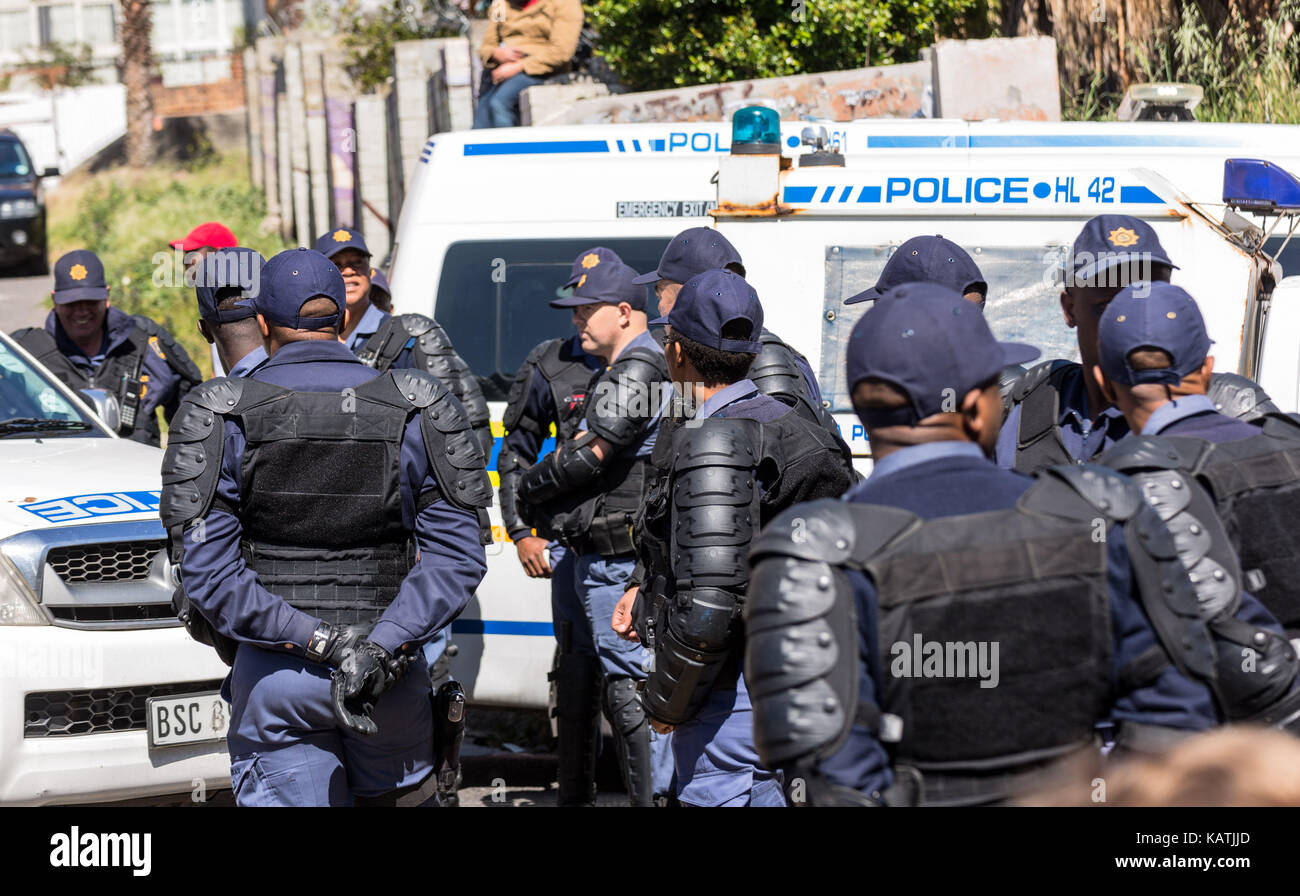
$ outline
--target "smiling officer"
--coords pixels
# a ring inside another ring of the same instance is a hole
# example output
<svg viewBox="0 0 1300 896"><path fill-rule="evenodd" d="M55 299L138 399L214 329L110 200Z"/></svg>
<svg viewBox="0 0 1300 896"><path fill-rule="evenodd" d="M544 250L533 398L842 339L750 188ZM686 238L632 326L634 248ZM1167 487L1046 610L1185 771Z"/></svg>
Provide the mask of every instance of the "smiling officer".
<svg viewBox="0 0 1300 896"><path fill-rule="evenodd" d="M129 315L111 306L103 264L90 250L75 250L62 256L54 265L53 308L43 327L16 330L11 336L71 389L99 388L117 397L121 411L120 435L158 447L161 437L155 411L161 409L165 420L170 423L184 395L203 378L199 370L166 330L144 315Z"/></svg>

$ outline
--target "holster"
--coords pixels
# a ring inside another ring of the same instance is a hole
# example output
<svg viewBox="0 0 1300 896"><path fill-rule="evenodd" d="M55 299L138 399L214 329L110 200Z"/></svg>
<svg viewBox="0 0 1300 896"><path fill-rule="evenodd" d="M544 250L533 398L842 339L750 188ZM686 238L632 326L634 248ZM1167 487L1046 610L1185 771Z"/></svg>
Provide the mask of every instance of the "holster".
<svg viewBox="0 0 1300 896"><path fill-rule="evenodd" d="M456 791L460 769L460 752L465 730L465 696L462 686L454 678L444 683L432 696L433 709L434 767L440 804L446 805L449 799Z"/></svg>

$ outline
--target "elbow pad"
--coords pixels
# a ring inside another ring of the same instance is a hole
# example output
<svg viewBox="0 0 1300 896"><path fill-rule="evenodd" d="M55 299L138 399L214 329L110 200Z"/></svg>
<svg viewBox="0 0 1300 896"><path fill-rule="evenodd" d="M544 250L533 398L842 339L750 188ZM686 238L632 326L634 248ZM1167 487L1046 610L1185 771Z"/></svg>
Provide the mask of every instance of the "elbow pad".
<svg viewBox="0 0 1300 896"><path fill-rule="evenodd" d="M557 450L529 469L523 476L520 484L519 495L524 501L534 504L545 502L565 492L576 490L595 480L601 473L602 465L592 445L597 437L594 433L588 433L578 439L560 445Z"/></svg>

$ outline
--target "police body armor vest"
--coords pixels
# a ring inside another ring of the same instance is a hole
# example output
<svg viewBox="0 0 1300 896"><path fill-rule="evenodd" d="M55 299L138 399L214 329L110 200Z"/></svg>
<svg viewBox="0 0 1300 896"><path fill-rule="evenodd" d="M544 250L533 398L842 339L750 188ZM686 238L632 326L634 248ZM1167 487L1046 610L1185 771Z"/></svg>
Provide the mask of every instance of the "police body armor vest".
<svg viewBox="0 0 1300 896"><path fill-rule="evenodd" d="M1288 419L1266 418L1260 436L1220 444L1189 437L1130 437L1113 447L1102 459L1105 464L1131 476L1174 535L1182 561L1198 593L1201 612L1220 642L1219 698L1224 715L1231 720L1295 727L1300 694L1291 694L1291 685L1300 665L1290 644L1277 633L1235 620L1243 587L1263 603L1289 633L1295 630L1300 602L1300 587L1295 576L1300 570L1300 508L1300 429Z"/></svg>
<svg viewBox="0 0 1300 896"><path fill-rule="evenodd" d="M27 328L13 332L13 338L65 384L74 390L89 388L101 389L115 396L122 411L118 434L157 446L161 443L161 435L155 413L146 414L140 406L147 386L141 379L150 338L157 338L162 346L164 359L180 377L179 396L183 397L192 385L202 381L202 374L165 331L151 320L140 315L132 315L136 325L128 337L129 351L118 350L107 356L89 378L58 349L57 340L43 328Z"/></svg>
<svg viewBox="0 0 1300 896"><path fill-rule="evenodd" d="M490 456L493 442L490 426L490 413L482 389L468 365L458 354L444 328L434 320L419 314L410 313L386 317L375 333L356 351L358 359L382 373L388 371L405 350L412 350L413 368L431 374L441 380L464 407L485 457Z"/></svg>
<svg viewBox="0 0 1300 896"><path fill-rule="evenodd" d="M1053 465L1086 462L1071 457L1060 436L1060 391L1066 378L1081 369L1078 363L1061 360L1042 362L1025 373L1009 392L1010 406L1020 405L1020 410L1014 468L1022 473L1031 474ZM1241 375L1226 373L1213 373L1210 380L1208 395L1220 412L1247 422L1254 422L1279 411L1261 387Z"/></svg>
<svg viewBox="0 0 1300 896"><path fill-rule="evenodd" d="M554 424L557 444L572 438L577 434L584 411L587 389L597 374L581 360L573 356L571 339L556 338L536 346L528 355L512 383L502 421L506 434L516 430L528 431L544 441L550 425ZM516 504L518 482L524 471L536 459L519 457L503 443L497 464L500 480L501 510L506 529L514 537L532 525L520 518ZM525 404L534 369L542 376L547 385L557 417L554 421L533 419L525 415ZM538 535L548 539L555 538L555 533L539 520Z"/></svg>
<svg viewBox="0 0 1300 896"><path fill-rule="evenodd" d="M160 510L177 565L183 551L184 527L221 503L215 489L220 472L226 419L239 420L246 438L240 481L241 507L226 509L239 516L243 530L242 556L264 585L292 605L334 625L375 620L392 600L415 560L414 543L401 518L400 455L405 424L417 412L437 489L418 497L417 512L440 498L478 515L484 543L490 543L485 510L492 498L482 456L460 409L440 382L414 371L394 371L342 393L297 392L252 379L225 378L209 381L193 391L173 425L164 462Z"/></svg>
<svg viewBox="0 0 1300 896"><path fill-rule="evenodd" d="M752 551L745 678L753 700L757 751L766 765L817 781L816 764L843 746L854 723L865 726L890 748L906 802L940 806L996 802L1033 787L1054 761L1093 744L1095 724L1105 718L1116 694L1112 687L1113 637L1110 625L1107 546L1095 522L1121 523L1143 594L1143 605L1162 642L1187 643L1176 663L1199 677L1214 677L1213 650L1167 534L1131 483L1096 466L1047 470L1012 509L929 520L896 508L835 501L805 503L780 516L761 534ZM878 607L877 663L880 704L858 702L860 627L848 570L864 571L876 585ZM819 783L814 803L861 802L862 796Z"/></svg>
<svg viewBox="0 0 1300 896"><path fill-rule="evenodd" d="M555 533L555 538L578 554L595 553L608 557L632 554L634 549L632 529L643 504L653 469L650 457L615 456L603 469L596 481L576 494L565 495L533 510L539 528ZM593 377L587 400L586 415L592 431L600 435L601 422L592 420L591 396L607 378L613 384L627 370L638 371L638 383L646 389L642 398L654 401L661 397L653 388L655 381L666 385L669 381L663 352L638 347L625 350L607 370ZM632 429L631 421L635 416L615 407L608 422L618 430ZM615 391L620 401L629 396L629 389L619 387ZM615 444L627 444L621 439L608 439Z"/></svg>

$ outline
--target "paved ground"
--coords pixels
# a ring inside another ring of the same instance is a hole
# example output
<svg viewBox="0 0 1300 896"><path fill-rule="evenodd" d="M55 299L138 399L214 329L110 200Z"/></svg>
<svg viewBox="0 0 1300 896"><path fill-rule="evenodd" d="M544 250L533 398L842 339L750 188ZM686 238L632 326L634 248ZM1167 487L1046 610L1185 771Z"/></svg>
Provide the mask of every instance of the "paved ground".
<svg viewBox="0 0 1300 896"><path fill-rule="evenodd" d="M49 311L44 304L52 287L52 277L21 277L0 275L0 329L7 333L19 328L42 325Z"/></svg>

